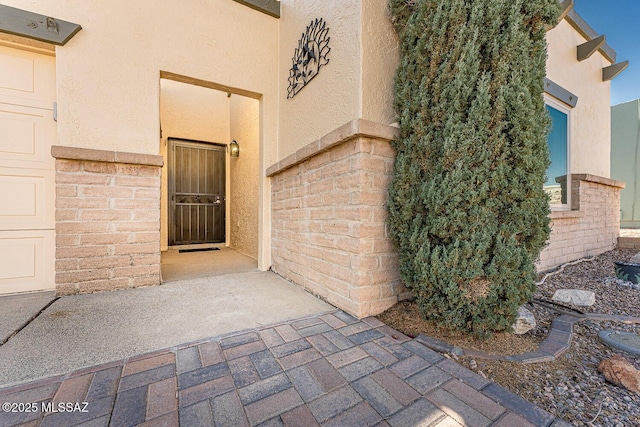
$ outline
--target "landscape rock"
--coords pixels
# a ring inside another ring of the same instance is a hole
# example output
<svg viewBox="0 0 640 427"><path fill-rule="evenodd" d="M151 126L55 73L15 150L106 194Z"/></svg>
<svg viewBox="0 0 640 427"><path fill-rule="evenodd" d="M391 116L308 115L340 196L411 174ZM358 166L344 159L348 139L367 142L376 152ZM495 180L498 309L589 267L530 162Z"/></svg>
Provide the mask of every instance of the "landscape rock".
<svg viewBox="0 0 640 427"><path fill-rule="evenodd" d="M577 306L591 306L595 304L595 293L591 291L576 289L557 289L552 298L555 302L568 303L573 304Z"/></svg>
<svg viewBox="0 0 640 427"><path fill-rule="evenodd" d="M536 326L536 321L533 313L523 306L518 307L518 315L515 322L513 326L513 333L517 335L521 335L535 328Z"/></svg>
<svg viewBox="0 0 640 427"><path fill-rule="evenodd" d="M606 380L613 384L627 388L629 390L640 394L640 371L636 369L633 365L624 358L618 355L615 355L609 359L602 360L598 366L598 370L603 374Z"/></svg>
<svg viewBox="0 0 640 427"><path fill-rule="evenodd" d="M640 291L640 284L635 284L635 283L614 277L608 276L603 279L603 283L607 284L608 285L615 285L624 288L629 289L633 289L639 291Z"/></svg>
<svg viewBox="0 0 640 427"><path fill-rule="evenodd" d="M637 253L631 258L629 262L632 263L636 264L640 264L640 252L638 253Z"/></svg>

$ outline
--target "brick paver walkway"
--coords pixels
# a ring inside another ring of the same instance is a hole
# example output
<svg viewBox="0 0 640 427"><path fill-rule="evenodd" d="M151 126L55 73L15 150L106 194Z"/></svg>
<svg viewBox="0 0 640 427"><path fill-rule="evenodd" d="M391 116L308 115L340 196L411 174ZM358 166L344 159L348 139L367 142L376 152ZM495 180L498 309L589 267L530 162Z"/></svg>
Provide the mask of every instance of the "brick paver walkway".
<svg viewBox="0 0 640 427"><path fill-rule="evenodd" d="M16 412L0 412L0 426L187 426L428 426L566 426L569 425L505 389L472 372L372 318L359 321L341 311L189 344L75 372L67 375L0 390L0 402L12 403Z"/></svg>

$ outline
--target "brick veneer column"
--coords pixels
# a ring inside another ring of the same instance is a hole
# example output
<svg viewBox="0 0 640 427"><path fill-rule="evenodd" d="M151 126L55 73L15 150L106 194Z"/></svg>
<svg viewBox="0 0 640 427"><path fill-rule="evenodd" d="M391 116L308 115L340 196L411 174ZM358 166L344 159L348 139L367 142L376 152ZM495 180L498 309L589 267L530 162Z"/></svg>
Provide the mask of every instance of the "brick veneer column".
<svg viewBox="0 0 640 427"><path fill-rule="evenodd" d="M56 159L56 290L58 295L63 295L160 284L160 192L162 157L158 156L54 146L51 153Z"/></svg>
<svg viewBox="0 0 640 427"><path fill-rule="evenodd" d="M567 262L588 256L596 255L615 248L619 234L620 200L620 189L625 187L622 182L587 174L572 174L572 211L559 211L551 213L551 235L547 247L541 252L540 259L537 266L539 271L546 271Z"/></svg>
<svg viewBox="0 0 640 427"><path fill-rule="evenodd" d="M388 238L386 201L388 185L392 176L395 153L389 142L395 134L395 128L358 120L347 124L318 141L309 145L268 170L272 179L272 270L295 282L331 303L359 317L363 317L380 313L407 295L398 277L398 258Z"/></svg>

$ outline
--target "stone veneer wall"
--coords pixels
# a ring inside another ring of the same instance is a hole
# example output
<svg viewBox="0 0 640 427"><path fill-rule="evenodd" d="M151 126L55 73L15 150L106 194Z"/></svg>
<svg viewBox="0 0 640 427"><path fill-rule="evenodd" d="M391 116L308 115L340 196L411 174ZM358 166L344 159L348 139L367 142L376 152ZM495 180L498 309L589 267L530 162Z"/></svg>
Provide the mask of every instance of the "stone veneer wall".
<svg viewBox="0 0 640 427"><path fill-rule="evenodd" d="M618 243L617 247L621 249L629 249L640 250L640 238L638 237L629 237L625 236L625 237L620 236L618 239Z"/></svg>
<svg viewBox="0 0 640 427"><path fill-rule="evenodd" d="M162 160L161 156L54 146L51 153L56 159L56 290L58 295L62 295L154 285L160 284L160 186Z"/></svg>
<svg viewBox="0 0 640 427"><path fill-rule="evenodd" d="M267 175L272 177L272 270L344 310L360 318L380 313L408 295L400 282L398 274L398 258L387 236L387 212L386 208L387 188L392 175L395 153L389 142L396 136L396 128L355 119L319 140L304 147L267 170Z"/></svg>
<svg viewBox="0 0 640 427"><path fill-rule="evenodd" d="M389 143L397 134L395 128L355 119L267 169L267 176L272 177L272 270L344 310L358 317L378 314L411 294L399 283L397 256L387 236L387 188L391 178L395 153ZM618 181L586 174L572 174L572 210L551 212L551 239L541 254L537 271L546 271L569 261L611 250L616 246L619 230L620 189L625 185Z"/></svg>
<svg viewBox="0 0 640 427"><path fill-rule="evenodd" d="M548 245L541 253L539 261L537 265L538 271L546 271L567 262L585 257L599 254L615 248L619 234L620 202L620 189L624 187L624 183L610 179L586 174L572 174L572 193L571 197L572 211L552 211L551 216L551 225L552 231Z"/></svg>

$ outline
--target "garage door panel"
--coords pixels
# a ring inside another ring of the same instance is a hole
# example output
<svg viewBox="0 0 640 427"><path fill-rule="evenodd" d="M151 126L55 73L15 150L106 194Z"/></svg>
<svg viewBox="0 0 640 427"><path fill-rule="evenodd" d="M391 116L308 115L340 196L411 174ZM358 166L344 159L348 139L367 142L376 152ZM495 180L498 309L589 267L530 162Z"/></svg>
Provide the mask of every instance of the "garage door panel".
<svg viewBox="0 0 640 427"><path fill-rule="evenodd" d="M0 46L0 294L23 292L55 288L55 160L51 155L51 146L55 143L57 133L52 111L56 93L54 57L4 46Z"/></svg>
<svg viewBox="0 0 640 427"><path fill-rule="evenodd" d="M52 109L52 104L55 99L55 58L49 56L7 47L0 45L0 102L29 106L39 108Z"/></svg>
<svg viewBox="0 0 640 427"><path fill-rule="evenodd" d="M35 230L31 231L0 231L0 294L47 289L53 289L54 285L51 279L54 275L55 239L54 230Z"/></svg>
<svg viewBox="0 0 640 427"><path fill-rule="evenodd" d="M0 198L3 202L0 206L0 223L3 230L32 229L55 228L54 202L55 192L55 179L53 171L43 170L31 170L0 168Z"/></svg>
<svg viewBox="0 0 640 427"><path fill-rule="evenodd" d="M34 278L37 274L37 266L36 261L37 247L40 242L31 240L33 241L26 241L10 243L5 241L5 245L0 246L0 258L4 264L0 270L0 280Z"/></svg>
<svg viewBox="0 0 640 427"><path fill-rule="evenodd" d="M0 103L0 166L34 168L54 168L54 160L50 154L50 148L55 139L55 123L52 118L51 111Z"/></svg>
<svg viewBox="0 0 640 427"><path fill-rule="evenodd" d="M34 74L35 62L33 58L27 58L0 52L0 62L2 62L4 71L0 73L0 88L7 91L34 93Z"/></svg>

